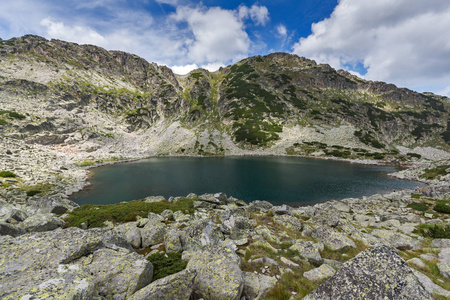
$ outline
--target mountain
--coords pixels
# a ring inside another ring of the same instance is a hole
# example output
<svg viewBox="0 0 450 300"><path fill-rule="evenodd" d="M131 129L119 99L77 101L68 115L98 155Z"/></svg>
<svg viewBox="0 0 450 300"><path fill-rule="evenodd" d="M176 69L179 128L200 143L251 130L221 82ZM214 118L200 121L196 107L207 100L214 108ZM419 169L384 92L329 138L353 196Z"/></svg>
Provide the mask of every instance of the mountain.
<svg viewBox="0 0 450 300"><path fill-rule="evenodd" d="M110 156L131 157L174 154L194 155L270 154L289 154L342 157L346 158L409 159L413 157L398 154L412 153L415 147L432 147L441 153L450 150L449 98L428 93L419 93L390 84L363 80L343 70L337 71L327 65L294 55L282 53L251 57L215 72L199 69L184 76L175 75L169 68L148 62L138 56L118 51L107 51L99 47L46 39L37 36L27 35L23 37L0 41L0 133L2 138L22 140L29 145L37 144L61 148L79 153L89 153L94 157Z"/></svg>

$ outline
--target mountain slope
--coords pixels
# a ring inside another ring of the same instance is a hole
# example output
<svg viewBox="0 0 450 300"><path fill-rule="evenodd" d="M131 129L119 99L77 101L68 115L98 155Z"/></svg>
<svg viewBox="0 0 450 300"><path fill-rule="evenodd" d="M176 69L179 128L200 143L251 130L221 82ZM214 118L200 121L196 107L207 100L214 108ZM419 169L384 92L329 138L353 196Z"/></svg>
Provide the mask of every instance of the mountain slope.
<svg viewBox="0 0 450 300"><path fill-rule="evenodd" d="M164 154L243 154L247 153L286 154L309 154L355 158L371 156L396 157L398 146L410 148L429 146L449 151L449 99L431 94L418 93L386 83L365 81L342 70L336 71L327 65L318 65L313 61L293 55L281 53L252 57L213 73L199 69L185 76L174 75L167 67L150 63L134 55L117 51L108 51L92 45L81 45L29 35L0 42L0 84L2 136L22 140L29 144L56 145L99 156L117 155L129 157ZM25 117L16 119L10 115L15 112Z"/></svg>

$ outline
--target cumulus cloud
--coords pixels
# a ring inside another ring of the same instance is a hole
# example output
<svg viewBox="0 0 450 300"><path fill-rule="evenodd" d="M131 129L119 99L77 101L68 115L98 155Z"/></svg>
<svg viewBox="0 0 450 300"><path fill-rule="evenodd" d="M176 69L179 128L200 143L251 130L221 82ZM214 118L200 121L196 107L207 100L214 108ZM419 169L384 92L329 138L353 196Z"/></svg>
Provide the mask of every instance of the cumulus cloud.
<svg viewBox="0 0 450 300"><path fill-rule="evenodd" d="M267 8L267 7L254 4L250 8L244 5L239 6L238 14L241 19L244 19L250 17L252 21L259 25L265 26L268 21L270 20L269 16L269 12Z"/></svg>
<svg viewBox="0 0 450 300"><path fill-rule="evenodd" d="M288 36L287 35L287 29L283 24L279 24L281 25L278 25L276 29L279 36L284 37Z"/></svg>
<svg viewBox="0 0 450 300"><path fill-rule="evenodd" d="M185 75L189 73L191 71L199 68L197 64L187 64L189 65L179 66L169 66L175 74L181 75Z"/></svg>
<svg viewBox="0 0 450 300"><path fill-rule="evenodd" d="M312 25L312 34L305 38L301 38L293 47L294 53L311 58L323 63L328 63L337 68L353 66L362 64L367 70L365 77L369 79L389 81L402 86L417 87L427 84L446 83L450 81L450 13L450 3L446 0L423 1L419 0L400 0L396 1L384 0L370 1L348 0L341 0L329 18Z"/></svg>
<svg viewBox="0 0 450 300"><path fill-rule="evenodd" d="M212 62L220 62L227 61L246 56L250 45L250 40L246 32L242 21L234 11L226 10L216 7L211 8L199 7L195 8L185 7L178 7L175 14L171 15L173 19L179 22L186 22L188 25L188 29L192 34L191 38L185 38L185 44L188 51L188 56L194 63L201 64Z"/></svg>

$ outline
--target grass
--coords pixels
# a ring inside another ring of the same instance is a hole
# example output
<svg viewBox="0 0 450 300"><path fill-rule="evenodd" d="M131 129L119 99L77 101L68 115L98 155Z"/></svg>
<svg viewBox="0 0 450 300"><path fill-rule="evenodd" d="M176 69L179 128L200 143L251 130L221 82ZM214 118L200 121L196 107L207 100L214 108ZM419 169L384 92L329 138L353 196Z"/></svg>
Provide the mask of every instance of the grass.
<svg viewBox="0 0 450 300"><path fill-rule="evenodd" d="M306 269L301 271L294 271L294 273L288 272L284 273L273 289L262 299L267 300L287 300L291 298L293 294L292 292L296 293L296 299L300 299L308 294L314 290L321 282L312 282L303 277L303 274Z"/></svg>
<svg viewBox="0 0 450 300"><path fill-rule="evenodd" d="M428 210L429 206L429 204L428 203L418 202L413 202L407 205L409 206L406 207L413 208L415 210L421 211L423 212Z"/></svg>
<svg viewBox="0 0 450 300"><path fill-rule="evenodd" d="M437 212L448 214L450 214L450 207L449 203L450 201L446 200L441 200L443 201L438 201L438 203L434 206L433 210Z"/></svg>
<svg viewBox="0 0 450 300"><path fill-rule="evenodd" d="M436 225L421 224L418 229L415 230L414 233L418 233L424 236L424 237L439 238L450 238L450 226L444 225L440 225L436 224Z"/></svg>
<svg viewBox="0 0 450 300"><path fill-rule="evenodd" d="M181 271L185 269L188 263L181 260L182 255L179 251L175 253L155 253L151 255L146 259L152 263L154 268L152 281L154 281L176 273Z"/></svg>
<svg viewBox="0 0 450 300"><path fill-rule="evenodd" d="M86 224L88 228L99 227L103 227L105 221L110 221L114 223L123 223L136 221L138 216L141 217L147 217L148 213L151 212L158 214L167 209L174 211L182 211L192 214L194 211L193 201L196 199L186 199L184 198L176 203L170 203L165 201L152 203L147 203L142 200L136 200L128 202L106 205L83 205L70 212L67 219L66 219L68 227L80 227L82 223Z"/></svg>
<svg viewBox="0 0 450 300"><path fill-rule="evenodd" d="M358 240L353 240L358 248L351 248L348 250L340 252L331 250L325 244L324 250L320 251L322 258L335 260L341 262L345 262L350 259L354 257L361 252L369 248L367 245L362 242Z"/></svg>
<svg viewBox="0 0 450 300"><path fill-rule="evenodd" d="M18 176L14 173L10 171L0 171L0 177L7 178L13 178Z"/></svg>
<svg viewBox="0 0 450 300"><path fill-rule="evenodd" d="M420 177L430 180L435 179L440 176L445 175L447 174L446 169L450 168L450 165L441 165L443 166L434 167L436 168L426 169L425 171Z"/></svg>

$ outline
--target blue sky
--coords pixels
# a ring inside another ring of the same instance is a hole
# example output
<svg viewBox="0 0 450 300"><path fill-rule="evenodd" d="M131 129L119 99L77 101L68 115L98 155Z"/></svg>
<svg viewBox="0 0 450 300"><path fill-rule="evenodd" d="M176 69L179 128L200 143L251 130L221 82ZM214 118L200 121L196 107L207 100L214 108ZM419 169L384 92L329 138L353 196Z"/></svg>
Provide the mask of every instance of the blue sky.
<svg viewBox="0 0 450 300"><path fill-rule="evenodd" d="M257 1L211 0L198 1L182 0L0 0L0 38L6 39L27 34L32 34L84 44L94 44L110 50L121 50L136 54L151 62L168 65L179 75L197 67L213 70L253 55L263 55L279 51L292 53L326 63L337 69L342 68L370 80L379 80L420 91L428 91L450 96L450 1L446 0L321 0L261 0Z"/></svg>

